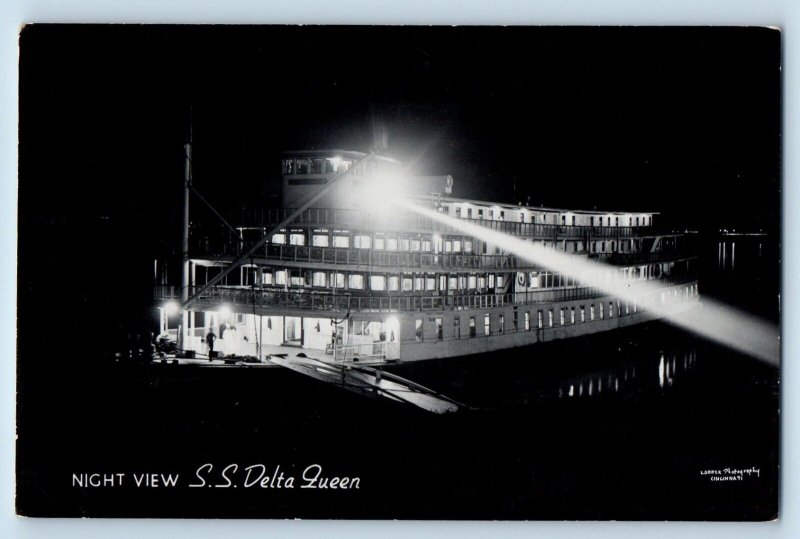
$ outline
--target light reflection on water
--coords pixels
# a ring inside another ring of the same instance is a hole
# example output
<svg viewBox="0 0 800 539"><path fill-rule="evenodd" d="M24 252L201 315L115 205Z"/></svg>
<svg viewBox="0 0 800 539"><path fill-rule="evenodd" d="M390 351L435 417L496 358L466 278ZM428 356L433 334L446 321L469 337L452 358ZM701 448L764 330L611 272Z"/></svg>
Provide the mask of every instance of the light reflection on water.
<svg viewBox="0 0 800 539"><path fill-rule="evenodd" d="M482 410L535 408L537 404L568 402L627 400L644 396L666 397L674 390L691 381L698 361L699 350L714 354L723 349L660 322L654 322L646 325L589 337L535 345L493 354L422 362L394 368L390 370L469 406Z"/></svg>
<svg viewBox="0 0 800 539"><path fill-rule="evenodd" d="M650 358L646 360L639 359L636 363L626 362L619 365L567 378L554 390L559 398L584 398L599 397L610 394L622 394L658 389L668 389L688 378L691 374L697 362L697 350L691 349L681 351L663 352L659 353L657 362Z"/></svg>

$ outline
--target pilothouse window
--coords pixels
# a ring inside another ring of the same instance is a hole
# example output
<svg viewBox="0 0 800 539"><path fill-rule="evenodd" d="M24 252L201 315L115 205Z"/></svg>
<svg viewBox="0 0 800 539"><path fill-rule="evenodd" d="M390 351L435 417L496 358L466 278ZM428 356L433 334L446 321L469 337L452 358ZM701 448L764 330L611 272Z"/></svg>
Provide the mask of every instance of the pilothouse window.
<svg viewBox="0 0 800 539"><path fill-rule="evenodd" d="M309 159L296 159L296 165L295 174L308 174L310 169Z"/></svg>

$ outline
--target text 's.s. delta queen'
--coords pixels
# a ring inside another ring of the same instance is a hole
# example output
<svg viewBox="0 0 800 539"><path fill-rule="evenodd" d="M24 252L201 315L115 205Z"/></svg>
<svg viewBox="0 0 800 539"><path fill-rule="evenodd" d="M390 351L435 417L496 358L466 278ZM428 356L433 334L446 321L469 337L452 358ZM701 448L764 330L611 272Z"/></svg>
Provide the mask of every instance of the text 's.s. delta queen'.
<svg viewBox="0 0 800 539"><path fill-rule="evenodd" d="M233 463L220 467L210 463L206 463L197 468L194 481L187 486L197 488L236 488L240 487L247 488L292 489L322 489L343 490L360 489L361 479L356 476L334 476L325 474L321 465L317 464L312 464L305 467L300 474L284 473L280 465L275 465L274 469L269 469L263 464L254 464L246 466Z"/></svg>

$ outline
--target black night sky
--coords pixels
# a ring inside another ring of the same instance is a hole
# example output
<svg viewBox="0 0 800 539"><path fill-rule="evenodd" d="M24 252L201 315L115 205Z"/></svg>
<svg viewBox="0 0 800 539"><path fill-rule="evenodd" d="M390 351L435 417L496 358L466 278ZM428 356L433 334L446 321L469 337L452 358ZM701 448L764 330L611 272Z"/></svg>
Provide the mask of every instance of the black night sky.
<svg viewBox="0 0 800 539"><path fill-rule="evenodd" d="M162 230L174 219L175 196L182 177L182 149L192 105L195 185L230 213L244 201L252 205L257 184L276 180L281 150L331 147L365 150L372 144L372 121L384 122L390 134L390 154L415 165L419 174L453 174L457 195L557 207L662 211L668 221L699 228L775 229L779 221L780 141L780 33L769 29L576 29L483 28L31 26L22 33L20 164L21 202L25 215L122 219L132 226Z"/></svg>

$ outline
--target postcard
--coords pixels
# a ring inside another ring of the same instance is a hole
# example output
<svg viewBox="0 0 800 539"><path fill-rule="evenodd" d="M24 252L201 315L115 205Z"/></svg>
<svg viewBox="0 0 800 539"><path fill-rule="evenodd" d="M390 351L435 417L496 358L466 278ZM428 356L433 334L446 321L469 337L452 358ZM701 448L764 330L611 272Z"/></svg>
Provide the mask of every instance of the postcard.
<svg viewBox="0 0 800 539"><path fill-rule="evenodd" d="M504 520L630 520L769 521L779 517L781 182L781 33L774 28L672 27L167 26L32 24L20 33L18 302L17 513L29 517Z"/></svg>

